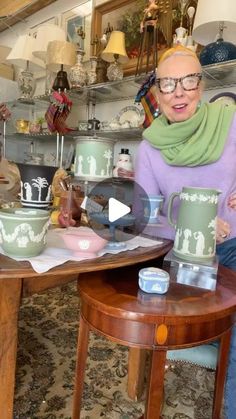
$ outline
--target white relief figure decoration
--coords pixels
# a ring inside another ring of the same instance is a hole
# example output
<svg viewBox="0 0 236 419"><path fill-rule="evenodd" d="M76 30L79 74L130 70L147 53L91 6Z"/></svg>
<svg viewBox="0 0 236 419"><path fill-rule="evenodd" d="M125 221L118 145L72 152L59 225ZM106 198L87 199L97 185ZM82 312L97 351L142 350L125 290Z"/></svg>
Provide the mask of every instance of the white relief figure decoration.
<svg viewBox="0 0 236 419"><path fill-rule="evenodd" d="M212 219L208 225L208 228L211 228L212 230L210 234L212 234L214 242L214 247L211 254L215 254L216 248L216 231L217 221L217 217L213 218L215 219ZM208 251L209 253L209 248Z"/></svg>
<svg viewBox="0 0 236 419"><path fill-rule="evenodd" d="M159 211L159 207L156 207L153 212L153 217L156 218L158 217Z"/></svg>
<svg viewBox="0 0 236 419"><path fill-rule="evenodd" d="M51 195L52 185L49 185L48 190L46 197L46 201L49 202L51 199Z"/></svg>
<svg viewBox="0 0 236 419"><path fill-rule="evenodd" d="M77 174L78 176L82 176L83 174L83 157L84 156L80 155L78 157L78 165Z"/></svg>
<svg viewBox="0 0 236 419"><path fill-rule="evenodd" d="M36 179L32 179L32 186L36 187L38 190L38 201L41 201L42 188L43 189L45 188L48 187L48 182L46 178L38 177Z"/></svg>
<svg viewBox="0 0 236 419"><path fill-rule="evenodd" d="M210 256L214 254L213 251L212 247L210 246L208 249L208 255L210 255Z"/></svg>
<svg viewBox="0 0 236 419"><path fill-rule="evenodd" d="M180 251L183 253L188 254L190 253L189 248L189 243L190 245L189 239L192 235L191 230L189 229L185 229L183 233L184 235L184 237L182 245L182 249Z"/></svg>
<svg viewBox="0 0 236 419"><path fill-rule="evenodd" d="M103 169L101 169L101 176L105 176L105 170Z"/></svg>
<svg viewBox="0 0 236 419"><path fill-rule="evenodd" d="M179 248L179 242L180 238L182 235L182 228L180 229L178 228L176 232L175 238L175 242L174 242L176 250L177 249Z"/></svg>
<svg viewBox="0 0 236 419"><path fill-rule="evenodd" d="M24 197L24 193L23 195L24 187L23 183L24 182L20 181L20 194L19 194L21 201Z"/></svg>
<svg viewBox="0 0 236 419"><path fill-rule="evenodd" d="M89 172L90 176L96 176L96 168L97 164L96 163L96 158L95 160L94 156L90 155L92 156L87 157L87 160L89 164Z"/></svg>
<svg viewBox="0 0 236 419"><path fill-rule="evenodd" d="M108 150L105 150L103 157L105 157L107 159L106 170L106 175L109 176L110 176L111 168L111 161L113 157L112 151L110 149L106 149Z"/></svg>
<svg viewBox="0 0 236 419"><path fill-rule="evenodd" d="M195 231L193 235L195 239L197 241L196 246L196 250L195 252L196 256L203 256L205 247L205 238L202 232L200 231L196 232Z"/></svg>
<svg viewBox="0 0 236 419"><path fill-rule="evenodd" d="M33 243L38 243L42 241L43 239L44 243L46 239L46 235L49 225L49 220L47 220L40 231L40 233L36 234L34 232L31 225L25 222L18 224L15 228L13 232L9 233L6 231L4 226L1 220L0 221L0 231L2 236L5 241L9 243L13 243L14 241L18 241L20 245L20 247L25 247L25 244L28 240Z"/></svg>
<svg viewBox="0 0 236 419"><path fill-rule="evenodd" d="M215 219L212 219L208 225L209 226L207 227L212 229L211 234L212 234L214 239L216 238L216 229L217 221L217 217L213 218Z"/></svg>
<svg viewBox="0 0 236 419"><path fill-rule="evenodd" d="M27 201L31 201L32 199L32 189L30 184L28 183L30 182L26 182L25 181L24 186L26 193L26 199Z"/></svg>

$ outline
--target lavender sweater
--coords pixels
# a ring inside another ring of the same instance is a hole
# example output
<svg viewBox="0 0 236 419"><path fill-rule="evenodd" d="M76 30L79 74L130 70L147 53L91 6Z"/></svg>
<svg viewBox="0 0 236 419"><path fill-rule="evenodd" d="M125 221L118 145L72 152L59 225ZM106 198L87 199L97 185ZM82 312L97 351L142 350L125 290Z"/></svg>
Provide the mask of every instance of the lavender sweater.
<svg viewBox="0 0 236 419"><path fill-rule="evenodd" d="M175 234L174 229L168 225L167 216L168 201L171 193L181 191L183 186L199 187L214 188L222 191L219 199L218 212L218 216L231 224L231 234L229 238L236 238L236 211L227 207L227 201L230 195L236 192L236 116L235 116L228 134L228 138L222 155L219 160L211 164L207 165L192 167L171 166L165 163L159 150L150 145L150 143L145 139L139 144L135 166L135 181L145 190L147 194L162 194L164 197L161 220L163 225L160 227L155 227L156 231L149 231L160 237L173 239ZM173 218L176 219L178 211L179 200L175 198L173 206Z"/></svg>

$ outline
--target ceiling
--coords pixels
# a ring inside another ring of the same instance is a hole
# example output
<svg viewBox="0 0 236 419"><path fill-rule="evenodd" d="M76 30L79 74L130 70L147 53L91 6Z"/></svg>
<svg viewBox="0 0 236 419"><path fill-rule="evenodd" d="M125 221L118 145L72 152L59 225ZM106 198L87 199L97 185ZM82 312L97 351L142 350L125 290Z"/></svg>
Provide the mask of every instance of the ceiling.
<svg viewBox="0 0 236 419"><path fill-rule="evenodd" d="M9 1L4 0L0 0L0 32L6 30L10 26L12 26L20 21L24 20L24 19L56 1L57 0L7 0Z"/></svg>

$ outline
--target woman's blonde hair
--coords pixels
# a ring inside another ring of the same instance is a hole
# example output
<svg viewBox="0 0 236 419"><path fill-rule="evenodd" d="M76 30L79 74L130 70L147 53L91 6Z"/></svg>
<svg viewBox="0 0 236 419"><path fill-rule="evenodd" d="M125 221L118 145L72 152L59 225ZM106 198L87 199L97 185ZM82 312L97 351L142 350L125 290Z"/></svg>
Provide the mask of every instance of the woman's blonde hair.
<svg viewBox="0 0 236 419"><path fill-rule="evenodd" d="M177 46L170 48L162 54L158 62L158 64L159 64L164 61L168 58L174 55L179 55L190 56L196 59L199 63L200 64L199 60L195 52L188 48L181 45L177 45Z"/></svg>

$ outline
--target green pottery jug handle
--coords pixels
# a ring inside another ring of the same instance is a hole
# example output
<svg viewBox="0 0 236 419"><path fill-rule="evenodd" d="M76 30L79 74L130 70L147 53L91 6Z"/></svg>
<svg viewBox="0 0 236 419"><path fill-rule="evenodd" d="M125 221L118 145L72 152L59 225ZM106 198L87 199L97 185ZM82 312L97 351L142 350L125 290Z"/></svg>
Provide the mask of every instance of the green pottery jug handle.
<svg viewBox="0 0 236 419"><path fill-rule="evenodd" d="M176 222L173 221L172 216L172 207L174 198L178 197L180 194L181 193L175 192L171 194L170 197L168 204L168 213L167 215L169 224L173 227L176 228Z"/></svg>

